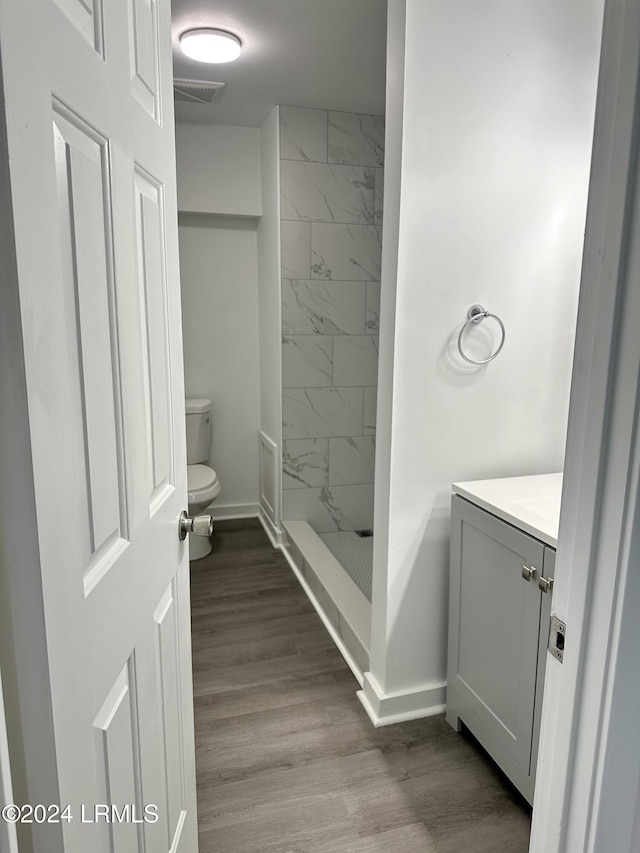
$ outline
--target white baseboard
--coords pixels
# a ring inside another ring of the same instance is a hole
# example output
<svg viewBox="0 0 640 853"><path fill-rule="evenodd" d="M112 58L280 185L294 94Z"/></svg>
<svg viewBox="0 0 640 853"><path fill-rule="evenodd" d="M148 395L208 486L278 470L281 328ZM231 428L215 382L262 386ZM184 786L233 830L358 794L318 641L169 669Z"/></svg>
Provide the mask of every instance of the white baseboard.
<svg viewBox="0 0 640 853"><path fill-rule="evenodd" d="M363 680L363 688L357 695L375 727L379 727L405 721L424 718L445 712L446 682L439 682L427 684L410 691L385 694L371 672L365 672Z"/></svg>
<svg viewBox="0 0 640 853"><path fill-rule="evenodd" d="M283 544L285 540L285 536L284 531L277 527L261 505L258 512L258 518L274 548L278 548L282 549Z"/></svg>
<svg viewBox="0 0 640 853"><path fill-rule="evenodd" d="M228 520L248 518L256 518L259 514L259 507L258 503L242 504L217 505L215 503L206 508L214 521L219 520Z"/></svg>

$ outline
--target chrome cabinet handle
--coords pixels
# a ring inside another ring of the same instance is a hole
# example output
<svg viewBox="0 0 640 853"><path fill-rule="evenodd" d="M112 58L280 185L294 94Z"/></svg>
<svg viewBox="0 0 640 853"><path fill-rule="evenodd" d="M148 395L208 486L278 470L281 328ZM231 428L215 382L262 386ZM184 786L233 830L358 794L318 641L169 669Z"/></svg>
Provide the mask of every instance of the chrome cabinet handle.
<svg viewBox="0 0 640 853"><path fill-rule="evenodd" d="M547 593L551 591L554 582L553 578L548 578L541 576L538 580L538 585L540 589L543 593Z"/></svg>
<svg viewBox="0 0 640 853"><path fill-rule="evenodd" d="M524 580L529 582L536 576L537 570L535 567L531 566L530 567L523 565L521 573Z"/></svg>
<svg viewBox="0 0 640 853"><path fill-rule="evenodd" d="M210 537L213 533L213 518L209 515L205 515L193 517L189 517L186 511L182 510L179 519L179 538L182 542L190 532L195 535Z"/></svg>

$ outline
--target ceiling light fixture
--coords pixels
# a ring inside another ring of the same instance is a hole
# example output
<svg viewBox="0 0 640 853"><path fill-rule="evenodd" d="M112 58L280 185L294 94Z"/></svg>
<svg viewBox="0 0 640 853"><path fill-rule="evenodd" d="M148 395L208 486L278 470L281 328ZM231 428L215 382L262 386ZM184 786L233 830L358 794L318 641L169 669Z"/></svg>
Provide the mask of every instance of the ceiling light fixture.
<svg viewBox="0 0 640 853"><path fill-rule="evenodd" d="M186 56L199 62L214 63L225 63L233 61L239 57L241 50L241 42L236 36L226 31L209 28L200 28L186 31L180 37L180 46L182 51Z"/></svg>

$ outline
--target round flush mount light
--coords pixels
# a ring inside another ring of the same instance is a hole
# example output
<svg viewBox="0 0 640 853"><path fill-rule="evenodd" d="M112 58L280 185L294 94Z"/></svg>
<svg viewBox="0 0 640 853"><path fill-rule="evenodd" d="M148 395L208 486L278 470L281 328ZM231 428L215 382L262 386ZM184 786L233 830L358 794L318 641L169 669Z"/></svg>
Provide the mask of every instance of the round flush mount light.
<svg viewBox="0 0 640 853"><path fill-rule="evenodd" d="M180 46L182 51L186 56L199 62L212 63L225 63L233 61L239 57L241 50L241 42L236 36L226 31L209 28L200 28L186 31L180 37Z"/></svg>

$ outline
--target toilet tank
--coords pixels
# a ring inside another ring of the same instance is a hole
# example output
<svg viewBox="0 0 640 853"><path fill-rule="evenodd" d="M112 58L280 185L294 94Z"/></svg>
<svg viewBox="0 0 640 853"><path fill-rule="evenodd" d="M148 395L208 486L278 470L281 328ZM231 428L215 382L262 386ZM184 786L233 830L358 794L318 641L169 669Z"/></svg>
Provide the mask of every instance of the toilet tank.
<svg viewBox="0 0 640 853"><path fill-rule="evenodd" d="M187 464L207 463L209 457L212 402L208 399L204 398L194 398L185 400L186 421Z"/></svg>

